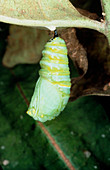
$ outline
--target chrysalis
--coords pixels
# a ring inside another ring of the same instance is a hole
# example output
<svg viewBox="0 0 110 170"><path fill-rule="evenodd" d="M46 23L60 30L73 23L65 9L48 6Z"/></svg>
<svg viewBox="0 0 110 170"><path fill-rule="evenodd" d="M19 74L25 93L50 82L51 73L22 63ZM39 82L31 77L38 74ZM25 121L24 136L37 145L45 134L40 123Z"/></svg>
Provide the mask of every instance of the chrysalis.
<svg viewBox="0 0 110 170"><path fill-rule="evenodd" d="M42 52L43 57L42 58L40 62L41 70L40 68L39 74L40 76L36 84L34 93L31 100L29 108L27 112L30 116L31 116L36 120L43 122L53 119L60 114L60 113L65 107L68 101L70 94L70 89L71 85L70 80L70 74L68 65L67 48L64 40L59 37L55 37L54 39L47 42L43 51Z"/></svg>

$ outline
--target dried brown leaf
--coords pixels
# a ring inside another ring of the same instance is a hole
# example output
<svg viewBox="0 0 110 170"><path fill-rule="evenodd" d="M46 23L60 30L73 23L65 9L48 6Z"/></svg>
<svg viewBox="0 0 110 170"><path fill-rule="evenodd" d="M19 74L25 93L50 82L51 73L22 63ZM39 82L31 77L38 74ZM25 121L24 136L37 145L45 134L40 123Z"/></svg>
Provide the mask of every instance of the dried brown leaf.
<svg viewBox="0 0 110 170"><path fill-rule="evenodd" d="M88 62L88 70L87 72L82 79L81 79L76 83L74 83L74 79L72 82L71 95L70 101L71 99L72 101L81 96L90 95L91 95L110 96L110 64L109 66L110 60L110 52L108 42L105 36L95 31L83 29L84 30L78 30L78 37L79 37L81 42L87 50Z"/></svg>
<svg viewBox="0 0 110 170"><path fill-rule="evenodd" d="M18 26L11 25L10 28L10 34L8 37L8 44L3 60L3 65L5 65L7 67L12 67L16 65L17 64L23 64L28 63L33 64L31 63L36 63L40 60L41 56L41 53L43 49L45 44L49 38L48 31L42 30L41 30L34 28Z"/></svg>

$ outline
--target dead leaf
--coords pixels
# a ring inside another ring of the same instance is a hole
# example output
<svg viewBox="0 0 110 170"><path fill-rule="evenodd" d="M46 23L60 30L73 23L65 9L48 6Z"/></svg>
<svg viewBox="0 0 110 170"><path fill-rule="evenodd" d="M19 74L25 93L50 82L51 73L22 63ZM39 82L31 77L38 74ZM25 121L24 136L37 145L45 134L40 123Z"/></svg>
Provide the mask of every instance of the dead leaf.
<svg viewBox="0 0 110 170"><path fill-rule="evenodd" d="M3 60L3 65L7 67L12 67L16 65L17 64L23 64L27 63L32 64L39 62L39 61L41 57L41 53L43 49L45 44L50 38L48 34L48 31L42 30L41 30L34 28L18 26L11 25L10 28L10 32L9 30L10 35L8 37L8 44Z"/></svg>
<svg viewBox="0 0 110 170"><path fill-rule="evenodd" d="M81 79L76 83L75 83L73 78L72 81L71 96L70 101L72 101L81 96L90 95L91 95L110 96L110 64L109 66L110 58L110 51L107 39L104 35L92 30L82 29L83 30L78 30L77 33L80 40L80 43L87 49L88 63L88 70L87 72L82 79Z"/></svg>

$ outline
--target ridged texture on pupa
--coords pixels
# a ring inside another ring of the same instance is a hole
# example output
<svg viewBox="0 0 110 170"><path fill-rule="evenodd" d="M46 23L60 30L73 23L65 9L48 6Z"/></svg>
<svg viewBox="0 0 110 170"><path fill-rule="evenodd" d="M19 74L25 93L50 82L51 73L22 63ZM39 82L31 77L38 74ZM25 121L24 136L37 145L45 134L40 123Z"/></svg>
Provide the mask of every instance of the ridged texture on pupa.
<svg viewBox="0 0 110 170"><path fill-rule="evenodd" d="M30 105L28 111L26 112L36 120L43 122L53 119L60 114L60 113L65 107L68 101L70 94L70 85L71 87L70 78L70 74L68 65L67 48L64 40L58 37L51 40L46 44L44 49L42 52L43 56L40 62L41 70L40 68L39 74L40 76L36 84L34 93L32 97Z"/></svg>

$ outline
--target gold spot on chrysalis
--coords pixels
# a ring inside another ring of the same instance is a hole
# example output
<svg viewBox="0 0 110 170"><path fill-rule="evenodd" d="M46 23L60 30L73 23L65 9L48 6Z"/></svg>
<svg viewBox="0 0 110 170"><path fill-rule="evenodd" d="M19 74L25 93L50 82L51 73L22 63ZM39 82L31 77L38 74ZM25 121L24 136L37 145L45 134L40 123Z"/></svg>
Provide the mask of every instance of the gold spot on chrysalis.
<svg viewBox="0 0 110 170"><path fill-rule="evenodd" d="M43 116L45 115L41 115L41 118L45 117Z"/></svg>
<svg viewBox="0 0 110 170"><path fill-rule="evenodd" d="M29 113L31 116L31 111Z"/></svg>

